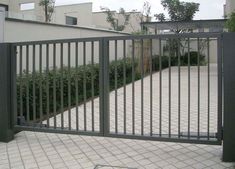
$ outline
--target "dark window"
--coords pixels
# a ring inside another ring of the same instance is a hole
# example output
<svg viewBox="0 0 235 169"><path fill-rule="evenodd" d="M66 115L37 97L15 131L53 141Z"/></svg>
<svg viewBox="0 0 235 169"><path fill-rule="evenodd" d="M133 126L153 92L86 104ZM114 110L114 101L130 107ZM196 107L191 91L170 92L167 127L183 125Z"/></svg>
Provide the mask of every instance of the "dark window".
<svg viewBox="0 0 235 169"><path fill-rule="evenodd" d="M204 28L200 28L199 27L198 32L202 33L200 32L204 32Z"/></svg>
<svg viewBox="0 0 235 169"><path fill-rule="evenodd" d="M212 28L209 28L209 32L223 32L223 28L219 27L216 28L216 27Z"/></svg>
<svg viewBox="0 0 235 169"><path fill-rule="evenodd" d="M8 5L0 4L0 8L1 7L5 8L5 11L8 11Z"/></svg>
<svg viewBox="0 0 235 169"><path fill-rule="evenodd" d="M69 25L77 25L77 18L68 16L66 16L66 24Z"/></svg>

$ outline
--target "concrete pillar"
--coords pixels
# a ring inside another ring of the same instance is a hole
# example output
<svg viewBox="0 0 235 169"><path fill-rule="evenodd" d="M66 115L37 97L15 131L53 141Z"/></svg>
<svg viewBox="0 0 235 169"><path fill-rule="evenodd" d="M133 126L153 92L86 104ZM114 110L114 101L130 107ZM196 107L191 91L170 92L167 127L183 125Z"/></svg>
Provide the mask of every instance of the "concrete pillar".
<svg viewBox="0 0 235 169"><path fill-rule="evenodd" d="M223 38L223 42L224 42L223 46L224 68L224 122L223 143L223 161L226 162L235 162L235 103L234 105L235 97L235 78L234 74L235 70L234 64L235 66L235 33L224 33Z"/></svg>

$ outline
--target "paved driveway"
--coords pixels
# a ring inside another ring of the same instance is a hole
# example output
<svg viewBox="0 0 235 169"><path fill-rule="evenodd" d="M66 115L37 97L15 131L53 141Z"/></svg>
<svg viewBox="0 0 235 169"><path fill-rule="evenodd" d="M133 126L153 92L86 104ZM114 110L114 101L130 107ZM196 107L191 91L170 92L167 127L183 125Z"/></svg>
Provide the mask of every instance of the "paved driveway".
<svg viewBox="0 0 235 169"><path fill-rule="evenodd" d="M198 70L196 66L192 66L190 70L190 108L189 110L188 87L188 67L181 67L180 96L180 115L179 117L178 80L178 67L171 67L171 86L169 87L169 68L162 71L162 134L168 134L170 128L172 134L178 134L179 125L180 123L180 132L188 132L188 125L190 125L190 132L194 133L198 131L198 124L199 122L200 132L206 133L209 127L210 133L216 133L217 129L217 69L216 65L210 65L210 87L209 112L208 109L208 74L206 66L200 66L200 106L198 112ZM159 134L159 121L160 117L159 104L160 95L159 82L159 72L153 74L153 88L152 92L153 102L152 108L153 116L152 114L153 126L153 134ZM144 79L144 94L143 98L144 104L144 133L149 136L150 132L150 76L146 76ZM141 80L135 82L135 134L141 134ZM126 87L126 125L127 133L132 133L132 118L133 120L132 111L132 84L128 84ZM118 89L117 94L118 128L118 132L123 134L124 118L124 93L123 95L124 87ZM110 131L115 133L115 93L113 90L110 94ZM95 130L99 132L99 97L94 100L94 111L95 117L94 121L95 125ZM91 101L86 102L87 122L87 130L92 130L92 116ZM78 106L79 114L79 124L80 130L84 130L84 105ZM76 129L76 107L71 110L72 123L71 121L72 129ZM68 111L64 111L64 126L68 128ZM61 113L57 117L57 127L61 127ZM171 96L170 100L171 108L169 108L169 88L171 89ZM50 125L54 126L54 118L50 118ZM198 123L198 114L200 114L200 120ZM169 117L171 118L171 123L169 127ZM208 124L208 118L209 120L209 125Z"/></svg>

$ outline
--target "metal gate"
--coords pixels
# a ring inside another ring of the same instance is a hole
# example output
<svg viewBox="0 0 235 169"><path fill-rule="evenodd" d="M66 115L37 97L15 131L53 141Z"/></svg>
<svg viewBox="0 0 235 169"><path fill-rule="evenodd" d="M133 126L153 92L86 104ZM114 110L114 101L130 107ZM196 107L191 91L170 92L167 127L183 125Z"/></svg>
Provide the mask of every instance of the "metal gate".
<svg viewBox="0 0 235 169"><path fill-rule="evenodd" d="M13 49L17 51L16 57L17 93L17 113L15 117L16 124L15 128L21 130L27 130L103 136L139 139L216 144L221 144L222 130L222 63L221 34L209 33L196 33L194 34L160 35L130 36L59 40L13 43Z"/></svg>

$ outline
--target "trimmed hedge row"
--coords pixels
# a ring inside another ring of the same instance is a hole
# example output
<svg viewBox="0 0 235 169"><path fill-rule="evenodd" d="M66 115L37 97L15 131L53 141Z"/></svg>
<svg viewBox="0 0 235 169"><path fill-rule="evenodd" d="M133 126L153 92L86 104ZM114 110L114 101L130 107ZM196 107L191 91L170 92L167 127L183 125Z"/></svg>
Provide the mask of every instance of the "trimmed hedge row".
<svg viewBox="0 0 235 169"><path fill-rule="evenodd" d="M198 52L196 52L192 51L191 53L190 51L190 66L194 66L198 65ZM153 57L153 61L152 62L153 66L153 70L158 71L159 69L159 56L157 55ZM188 53L186 53L180 57L180 65L183 66L187 66L188 64ZM162 63L162 67L163 69L168 67L169 65L169 56L162 56L161 59ZM205 56L203 55L199 55L199 64L202 66L206 64ZM178 57L171 57L171 66L178 66Z"/></svg>
<svg viewBox="0 0 235 169"><path fill-rule="evenodd" d="M85 66L80 66L77 68L67 68L45 71L42 73L36 72L33 74L29 74L27 75L24 71L21 78L17 76L17 109L18 115L20 115L21 103L21 98L22 100L22 111L25 118L27 117L27 109L28 109L30 115L30 120L33 120L33 111L34 113L33 103L35 103L36 114L36 118L39 119L40 115L40 95L42 100L42 104L41 106L43 115L46 115L48 107L47 102L47 89L49 92L49 111L51 116L54 111L54 90L56 97L56 112L61 111L61 92L63 89L63 110L67 110L69 103L68 104L69 98L69 83L70 85L70 93L71 107L74 107L76 104L76 93L78 97L78 104L84 103L84 95L86 92L86 100L91 99L92 95L92 76L94 83L94 95L95 97L99 95L99 64L95 64L93 65L89 64ZM123 70L124 63L126 66L126 84L130 83L132 80L132 64L131 60L127 58L126 61L122 60L118 60L117 62L111 62L109 71L110 81L110 91L115 88L115 67L117 67L117 76L118 78L117 85L119 89L123 84L123 79L124 75ZM136 71L135 73L135 80L140 79L140 74ZM84 80L86 83L86 90L84 90ZM134 65L136 70L137 64L135 61ZM28 99L29 106L27 107L27 95ZM22 99L20 96L22 92ZM76 85L77 87L77 94L76 91ZM39 93L41 88L41 94Z"/></svg>

